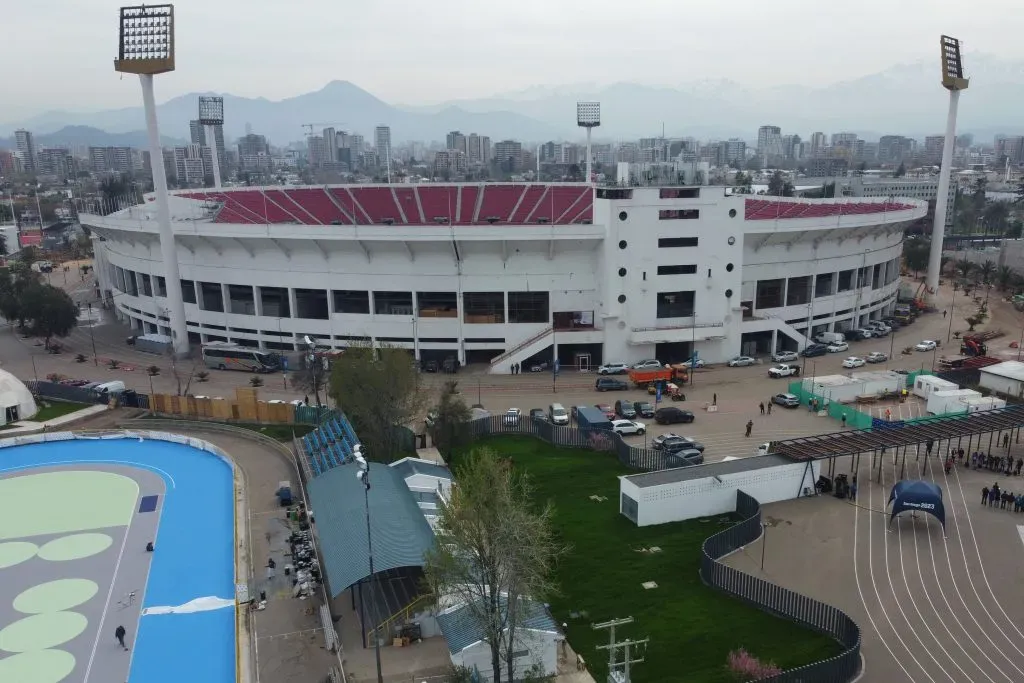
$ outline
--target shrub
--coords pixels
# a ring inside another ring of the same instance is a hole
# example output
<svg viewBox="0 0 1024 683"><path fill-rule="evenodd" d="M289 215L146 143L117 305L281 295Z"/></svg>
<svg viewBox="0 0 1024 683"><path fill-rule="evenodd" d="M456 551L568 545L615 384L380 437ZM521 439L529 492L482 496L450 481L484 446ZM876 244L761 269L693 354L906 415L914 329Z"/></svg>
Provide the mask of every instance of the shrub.
<svg viewBox="0 0 1024 683"><path fill-rule="evenodd" d="M763 662L742 648L730 652L727 658L727 668L737 680L743 682L756 681L781 674L782 670L771 662Z"/></svg>
<svg viewBox="0 0 1024 683"><path fill-rule="evenodd" d="M82 363L86 362L87 358L84 354L78 353L80 354L76 354L75 359L76 363Z"/></svg>
<svg viewBox="0 0 1024 683"><path fill-rule="evenodd" d="M120 365L120 361L119 361L115 359L110 359L108 362L108 367L111 369L118 369Z"/></svg>
<svg viewBox="0 0 1024 683"><path fill-rule="evenodd" d="M209 373L206 371L201 371L195 374L196 381L201 383L208 381Z"/></svg>
<svg viewBox="0 0 1024 683"><path fill-rule="evenodd" d="M255 388L261 387L265 384L261 377L252 377L249 382L251 386Z"/></svg>

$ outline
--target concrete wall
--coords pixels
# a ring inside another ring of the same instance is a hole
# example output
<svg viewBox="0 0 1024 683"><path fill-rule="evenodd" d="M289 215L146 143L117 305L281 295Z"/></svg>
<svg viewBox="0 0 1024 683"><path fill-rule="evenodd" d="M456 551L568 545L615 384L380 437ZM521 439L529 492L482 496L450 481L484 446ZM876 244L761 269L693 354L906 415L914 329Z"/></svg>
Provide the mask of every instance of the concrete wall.
<svg viewBox="0 0 1024 683"><path fill-rule="evenodd" d="M561 637L556 634L517 629L515 651L526 650L530 653L516 660L515 671L517 680L524 676L535 664L541 667L544 675L555 675L557 671L557 644ZM479 642L450 657L455 666L464 666L470 669L477 668L483 681L493 681L490 646L484 642ZM502 669L504 674L506 666L503 662Z"/></svg>

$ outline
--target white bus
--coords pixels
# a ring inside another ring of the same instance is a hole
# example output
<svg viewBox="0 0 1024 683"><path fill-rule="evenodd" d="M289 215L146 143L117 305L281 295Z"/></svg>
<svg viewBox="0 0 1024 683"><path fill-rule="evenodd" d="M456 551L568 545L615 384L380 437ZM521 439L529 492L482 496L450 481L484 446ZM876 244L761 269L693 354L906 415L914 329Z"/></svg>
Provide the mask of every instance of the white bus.
<svg viewBox="0 0 1024 683"><path fill-rule="evenodd" d="M281 369L280 355L261 351L257 349L222 342L218 343L214 342L203 346L202 351L203 361L207 367L225 370L236 370L252 372L273 372Z"/></svg>

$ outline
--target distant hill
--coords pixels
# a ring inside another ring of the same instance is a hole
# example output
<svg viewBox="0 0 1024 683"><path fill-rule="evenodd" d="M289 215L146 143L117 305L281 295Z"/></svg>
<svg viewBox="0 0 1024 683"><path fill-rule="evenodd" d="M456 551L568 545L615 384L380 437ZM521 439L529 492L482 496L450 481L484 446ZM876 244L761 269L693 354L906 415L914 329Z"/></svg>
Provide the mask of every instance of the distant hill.
<svg viewBox="0 0 1024 683"><path fill-rule="evenodd" d="M112 133L89 126L69 125L61 128L51 133L36 134L35 138L37 147L78 145L101 146L126 146L138 148L146 148L148 144L147 134L145 130L138 130L122 133ZM186 140L163 136L162 143L166 146L185 144ZM0 148L16 148L14 136L10 138L0 138Z"/></svg>

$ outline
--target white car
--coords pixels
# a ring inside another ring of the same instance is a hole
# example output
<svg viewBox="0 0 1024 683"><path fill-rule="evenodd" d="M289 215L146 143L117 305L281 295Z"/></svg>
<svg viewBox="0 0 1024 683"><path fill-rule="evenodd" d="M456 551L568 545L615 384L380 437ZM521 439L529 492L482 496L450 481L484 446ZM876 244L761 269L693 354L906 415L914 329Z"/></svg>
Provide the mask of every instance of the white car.
<svg viewBox="0 0 1024 683"><path fill-rule="evenodd" d="M633 369L641 370L648 369L662 369L663 367L662 363L655 359L646 359L648 360L643 360L633 365Z"/></svg>
<svg viewBox="0 0 1024 683"><path fill-rule="evenodd" d="M855 368L864 366L866 362L863 358L852 356L853 357L848 357L843 361L842 366L844 368Z"/></svg>
<svg viewBox="0 0 1024 683"><path fill-rule="evenodd" d="M843 340L842 342L834 342L828 345L827 349L829 353L837 353L849 350L849 344Z"/></svg>
<svg viewBox="0 0 1024 683"><path fill-rule="evenodd" d="M916 345L915 348L918 351L931 351L937 349L937 342L932 340L923 340Z"/></svg>
<svg viewBox="0 0 1024 683"><path fill-rule="evenodd" d="M609 363L599 367L597 372L601 375L611 375L626 374L630 367L624 363Z"/></svg>
<svg viewBox="0 0 1024 683"><path fill-rule="evenodd" d="M505 424L511 425L515 425L519 423L521 416L521 410L517 408L511 408L505 413L504 420Z"/></svg>
<svg viewBox="0 0 1024 683"><path fill-rule="evenodd" d="M776 378L795 376L799 376L799 366L782 364L771 368L768 370L769 377Z"/></svg>
<svg viewBox="0 0 1024 683"><path fill-rule="evenodd" d="M691 358L679 364L680 365L689 368L694 368L692 367L701 368L705 368L705 361L699 358L695 361Z"/></svg>
<svg viewBox="0 0 1024 683"><path fill-rule="evenodd" d="M869 363L880 363L884 362L888 360L888 355L882 352L875 351L870 353L866 357L866 361Z"/></svg>
<svg viewBox="0 0 1024 683"><path fill-rule="evenodd" d="M737 356L728 361L728 367L741 367L753 365L757 362L755 358L747 356Z"/></svg>
<svg viewBox="0 0 1024 683"><path fill-rule="evenodd" d="M614 420L612 423L613 431L621 435L643 435L646 430L646 426L644 423L628 420Z"/></svg>
<svg viewBox="0 0 1024 683"><path fill-rule="evenodd" d="M799 357L797 353L793 351L781 351L774 354L772 357L773 362L781 363L785 363L797 361Z"/></svg>

